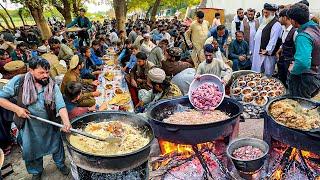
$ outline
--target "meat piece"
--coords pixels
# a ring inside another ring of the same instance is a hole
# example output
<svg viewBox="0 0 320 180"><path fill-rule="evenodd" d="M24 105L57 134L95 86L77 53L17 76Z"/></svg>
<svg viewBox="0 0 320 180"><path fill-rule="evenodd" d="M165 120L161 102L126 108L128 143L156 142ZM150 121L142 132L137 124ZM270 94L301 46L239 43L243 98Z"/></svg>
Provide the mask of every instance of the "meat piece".
<svg viewBox="0 0 320 180"><path fill-rule="evenodd" d="M214 85L216 84L208 83L204 83L195 89L191 94L191 100L195 107L202 110L214 110L218 104L222 101L223 92L220 92L218 86Z"/></svg>
<svg viewBox="0 0 320 180"><path fill-rule="evenodd" d="M241 147L235 150L232 154L234 157L242 160L253 160L258 158L262 156L263 155L263 151L258 148L251 146L244 146L242 147Z"/></svg>

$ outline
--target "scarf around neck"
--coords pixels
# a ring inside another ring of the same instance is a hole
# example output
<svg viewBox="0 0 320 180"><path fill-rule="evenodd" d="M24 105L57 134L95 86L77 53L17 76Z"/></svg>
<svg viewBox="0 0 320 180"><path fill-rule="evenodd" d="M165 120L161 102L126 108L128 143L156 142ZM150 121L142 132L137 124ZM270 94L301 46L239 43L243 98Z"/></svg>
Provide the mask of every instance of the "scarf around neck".
<svg viewBox="0 0 320 180"><path fill-rule="evenodd" d="M25 75L24 79L23 88L22 99L22 103L26 106L36 103L38 96L38 92L35 85L35 80L31 73L29 72ZM42 88L44 88L44 96L45 104L48 105L49 105L50 109L54 109L55 108L54 95L54 82L50 77L49 79L49 84Z"/></svg>

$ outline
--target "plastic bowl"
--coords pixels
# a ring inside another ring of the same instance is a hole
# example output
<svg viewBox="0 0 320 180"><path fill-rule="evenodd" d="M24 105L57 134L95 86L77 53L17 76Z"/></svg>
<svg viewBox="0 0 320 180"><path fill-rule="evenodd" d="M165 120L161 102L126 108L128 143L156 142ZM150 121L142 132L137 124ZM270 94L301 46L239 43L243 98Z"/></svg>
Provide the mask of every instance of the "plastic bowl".
<svg viewBox="0 0 320 180"><path fill-rule="evenodd" d="M194 79L190 85L188 94L189 100L192 105L195 109L202 110L200 109L194 105L191 96L193 91L200 86L205 83L210 83L214 84L218 86L219 91L223 93L222 99L221 100L215 108L219 107L219 106L222 102L225 96L225 87L222 82L220 78L215 75L209 74L204 74L200 76L199 79Z"/></svg>

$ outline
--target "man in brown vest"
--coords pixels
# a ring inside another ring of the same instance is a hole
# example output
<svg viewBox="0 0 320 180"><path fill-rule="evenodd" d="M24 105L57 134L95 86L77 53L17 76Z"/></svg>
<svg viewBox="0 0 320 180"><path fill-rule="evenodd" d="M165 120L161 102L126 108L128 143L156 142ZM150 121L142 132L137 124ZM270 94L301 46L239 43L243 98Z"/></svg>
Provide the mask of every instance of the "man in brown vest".
<svg viewBox="0 0 320 180"><path fill-rule="evenodd" d="M250 53L253 53L254 45L254 39L257 29L258 31L259 26L259 22L256 18L255 20L255 9L249 8L247 11L247 19L245 19L243 23L244 25L244 39L249 45Z"/></svg>

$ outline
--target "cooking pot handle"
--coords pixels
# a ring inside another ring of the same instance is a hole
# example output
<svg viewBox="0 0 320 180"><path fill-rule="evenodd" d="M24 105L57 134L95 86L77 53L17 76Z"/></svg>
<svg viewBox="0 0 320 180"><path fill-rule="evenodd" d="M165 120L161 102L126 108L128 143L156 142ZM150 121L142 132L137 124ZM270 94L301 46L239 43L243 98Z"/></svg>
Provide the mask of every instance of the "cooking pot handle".
<svg viewBox="0 0 320 180"><path fill-rule="evenodd" d="M170 132L176 132L180 130L179 128L169 127L165 127L166 130Z"/></svg>

